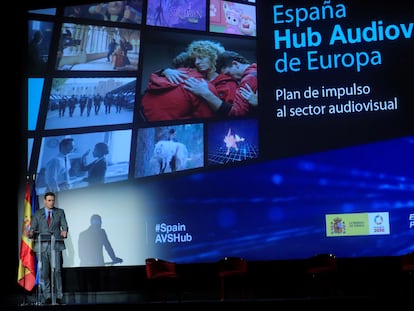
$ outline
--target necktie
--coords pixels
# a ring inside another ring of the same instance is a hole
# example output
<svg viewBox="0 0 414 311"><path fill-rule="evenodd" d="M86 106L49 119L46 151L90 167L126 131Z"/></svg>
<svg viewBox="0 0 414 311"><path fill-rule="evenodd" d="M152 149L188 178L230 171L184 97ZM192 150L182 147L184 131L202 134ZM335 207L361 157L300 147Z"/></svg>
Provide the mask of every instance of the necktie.
<svg viewBox="0 0 414 311"><path fill-rule="evenodd" d="M47 223L49 227L50 226L51 218L51 211L48 211Z"/></svg>

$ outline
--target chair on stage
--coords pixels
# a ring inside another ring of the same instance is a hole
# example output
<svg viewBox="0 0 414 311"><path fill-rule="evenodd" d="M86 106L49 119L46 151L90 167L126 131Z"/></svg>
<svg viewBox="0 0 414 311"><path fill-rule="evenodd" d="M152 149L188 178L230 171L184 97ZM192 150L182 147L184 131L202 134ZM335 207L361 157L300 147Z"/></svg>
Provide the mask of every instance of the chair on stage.
<svg viewBox="0 0 414 311"><path fill-rule="evenodd" d="M401 255L400 258L400 267L402 278L402 283L401 281L402 289L402 293L403 295L407 294L411 294L414 293L414 251L406 254Z"/></svg>
<svg viewBox="0 0 414 311"><path fill-rule="evenodd" d="M161 300L165 301L169 299L171 292L175 294L177 299L181 301L180 275L177 272L177 263L166 260L157 258L148 258L145 260L146 266L146 276L149 283L149 287L151 298L151 300Z"/></svg>
<svg viewBox="0 0 414 311"><path fill-rule="evenodd" d="M247 262L245 259L238 257L226 257L219 260L218 263L218 274L220 281L220 299L223 301L230 288L236 288L236 287L240 290L242 298L246 298L247 284Z"/></svg>
<svg viewBox="0 0 414 311"><path fill-rule="evenodd" d="M414 252L410 252L401 256L401 270L407 272L405 273L410 274L414 276Z"/></svg>
<svg viewBox="0 0 414 311"><path fill-rule="evenodd" d="M311 296L316 295L321 295L323 296L328 295L337 294L338 290L337 285L337 274L338 270L337 265L337 259L335 255L330 253L324 253L312 256L307 259L306 276L307 276L309 292Z"/></svg>

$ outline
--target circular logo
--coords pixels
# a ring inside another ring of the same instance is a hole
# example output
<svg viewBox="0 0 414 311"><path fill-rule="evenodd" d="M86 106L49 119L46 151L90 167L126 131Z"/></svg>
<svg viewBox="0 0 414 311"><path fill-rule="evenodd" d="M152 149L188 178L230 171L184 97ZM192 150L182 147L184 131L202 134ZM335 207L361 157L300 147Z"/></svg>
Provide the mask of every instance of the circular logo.
<svg viewBox="0 0 414 311"><path fill-rule="evenodd" d="M383 223L383 217L380 215L376 215L374 219L375 224L380 225Z"/></svg>

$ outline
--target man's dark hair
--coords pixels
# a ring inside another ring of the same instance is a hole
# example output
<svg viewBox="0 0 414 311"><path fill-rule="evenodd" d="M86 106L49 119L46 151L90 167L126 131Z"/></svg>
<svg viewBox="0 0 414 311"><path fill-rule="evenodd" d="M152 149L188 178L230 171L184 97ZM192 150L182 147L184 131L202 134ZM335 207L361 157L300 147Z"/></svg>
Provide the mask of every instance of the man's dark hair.
<svg viewBox="0 0 414 311"><path fill-rule="evenodd" d="M109 153L109 149L107 144L102 142L98 143L96 143L95 147L97 151L104 155L108 154Z"/></svg>
<svg viewBox="0 0 414 311"><path fill-rule="evenodd" d="M172 64L173 68L194 68L194 63L195 59L192 57L186 52L181 52L173 59Z"/></svg>
<svg viewBox="0 0 414 311"><path fill-rule="evenodd" d="M51 191L47 192L44 194L44 199L45 199L49 196L55 197L55 193L53 192L49 192Z"/></svg>
<svg viewBox="0 0 414 311"><path fill-rule="evenodd" d="M219 73L221 71L223 67L226 68L231 66L233 61L236 61L243 64L249 64L250 62L244 57L238 53L233 51L226 51L222 53L218 56L216 66Z"/></svg>
<svg viewBox="0 0 414 311"><path fill-rule="evenodd" d="M59 144L59 150L62 150L63 147L70 146L73 144L74 139L72 138L65 138L61 140Z"/></svg>

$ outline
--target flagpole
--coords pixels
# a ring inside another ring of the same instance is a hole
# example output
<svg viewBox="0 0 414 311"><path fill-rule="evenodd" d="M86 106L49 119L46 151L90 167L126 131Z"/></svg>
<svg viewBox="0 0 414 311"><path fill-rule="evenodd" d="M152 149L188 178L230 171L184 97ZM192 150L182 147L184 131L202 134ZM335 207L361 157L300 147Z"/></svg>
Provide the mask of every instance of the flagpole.
<svg viewBox="0 0 414 311"><path fill-rule="evenodd" d="M40 257L35 259L37 263L36 268L36 278L37 282L36 287L36 291L35 295L36 295L35 305L41 305L42 303L42 291L40 287L42 286L41 283L40 275L41 271L40 272L41 266L42 264L40 259L41 253L41 243L38 243L39 247L38 252L35 251L36 256ZM33 173L32 178L32 187L35 187L36 185L35 183L36 175L37 174ZM35 200L39 200L36 196ZM33 205L32 203L32 207L33 209ZM32 200L33 202L33 197Z"/></svg>

